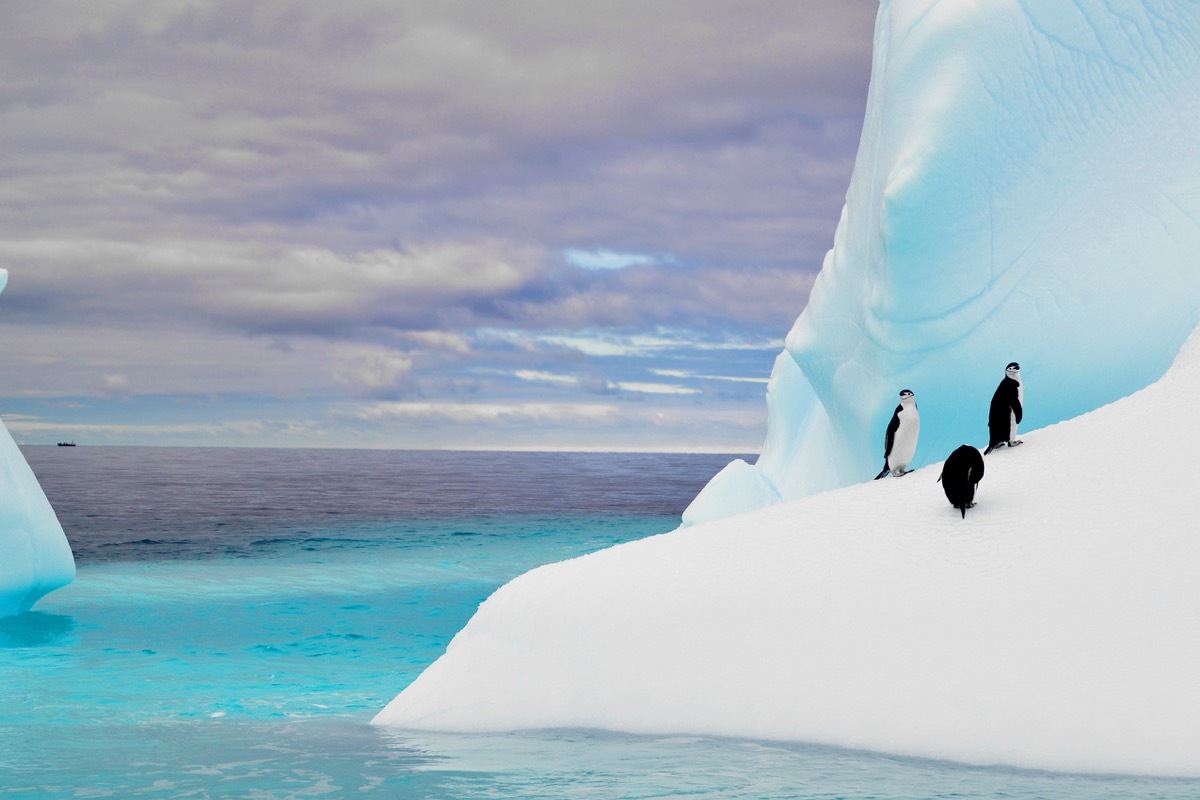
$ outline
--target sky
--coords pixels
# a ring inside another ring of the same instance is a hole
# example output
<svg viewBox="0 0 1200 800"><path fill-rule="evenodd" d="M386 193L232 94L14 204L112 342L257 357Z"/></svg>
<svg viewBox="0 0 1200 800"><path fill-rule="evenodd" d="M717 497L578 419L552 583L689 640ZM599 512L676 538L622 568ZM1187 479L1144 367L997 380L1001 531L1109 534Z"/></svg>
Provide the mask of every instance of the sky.
<svg viewBox="0 0 1200 800"><path fill-rule="evenodd" d="M10 273L0 300L0 416L20 444L170 445L755 452L766 431L765 380L833 239L862 129L876 0L480 2L446 0L301 4L286 2L40 2L6 3L0 39L0 266Z"/></svg>

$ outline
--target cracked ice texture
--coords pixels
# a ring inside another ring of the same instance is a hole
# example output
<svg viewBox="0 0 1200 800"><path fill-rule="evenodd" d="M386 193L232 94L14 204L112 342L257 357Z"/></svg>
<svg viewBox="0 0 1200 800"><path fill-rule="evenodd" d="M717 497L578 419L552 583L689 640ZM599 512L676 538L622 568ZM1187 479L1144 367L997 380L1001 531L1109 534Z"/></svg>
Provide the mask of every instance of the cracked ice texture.
<svg viewBox="0 0 1200 800"><path fill-rule="evenodd" d="M881 468L883 435L901 388L915 391L923 422L915 466L939 461L962 442L985 444L987 405L1008 361L1019 360L1026 383L1026 430L1064 420L1127 395L1161 376L1200 314L1200 2L1101 0L966 3L949 0L882 0L876 24L873 68L862 137L844 211L806 308L794 325L768 388L769 431L762 455L754 467L737 463L711 483L684 517L691 524L745 507L748 497L790 499L871 478ZM1103 468L1103 443L1097 442L1097 468Z"/></svg>
<svg viewBox="0 0 1200 800"><path fill-rule="evenodd" d="M71 549L54 511L27 462L4 425L0 422L0 618L16 615L27 611L44 595L71 582L75 575L75 566ZM0 269L0 292L6 286L8 275L7 270Z"/></svg>

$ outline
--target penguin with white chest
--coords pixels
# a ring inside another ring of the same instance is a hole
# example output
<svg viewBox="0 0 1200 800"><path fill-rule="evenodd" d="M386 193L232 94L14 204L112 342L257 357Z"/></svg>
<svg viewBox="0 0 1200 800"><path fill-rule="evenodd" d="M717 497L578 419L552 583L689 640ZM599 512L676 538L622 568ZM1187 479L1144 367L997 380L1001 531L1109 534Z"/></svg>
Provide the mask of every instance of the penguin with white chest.
<svg viewBox="0 0 1200 800"><path fill-rule="evenodd" d="M890 473L895 476L901 476L909 472L908 467L915 453L920 429L920 419L913 392L905 388L899 393L900 401L887 428L885 440L884 466L881 472L876 476L875 480L881 479Z"/></svg>
<svg viewBox="0 0 1200 800"><path fill-rule="evenodd" d="M1004 446L1015 447L1022 443L1017 437L1017 427L1023 417L1023 385L1020 374L1020 366L1016 361L1007 364L1005 377L998 386L991 401L988 420L989 436L989 444L984 454L988 454L995 448Z"/></svg>

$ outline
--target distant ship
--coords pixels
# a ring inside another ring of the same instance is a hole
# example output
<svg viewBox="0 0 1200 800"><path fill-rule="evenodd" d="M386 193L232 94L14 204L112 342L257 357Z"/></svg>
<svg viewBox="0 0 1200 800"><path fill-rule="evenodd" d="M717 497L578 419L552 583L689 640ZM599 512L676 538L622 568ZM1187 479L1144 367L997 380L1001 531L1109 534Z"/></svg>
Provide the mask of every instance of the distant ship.
<svg viewBox="0 0 1200 800"><path fill-rule="evenodd" d="M73 442L59 442L58 445L60 447L74 447L77 445Z"/></svg>

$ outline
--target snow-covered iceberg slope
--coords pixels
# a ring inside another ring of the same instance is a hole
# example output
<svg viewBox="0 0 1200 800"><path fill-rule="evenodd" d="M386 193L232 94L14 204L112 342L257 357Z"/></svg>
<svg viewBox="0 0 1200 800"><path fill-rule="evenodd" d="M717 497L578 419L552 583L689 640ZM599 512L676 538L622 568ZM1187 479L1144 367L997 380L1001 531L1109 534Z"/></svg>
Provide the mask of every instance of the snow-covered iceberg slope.
<svg viewBox="0 0 1200 800"><path fill-rule="evenodd" d="M68 584L75 577L75 566L70 546L51 506L32 471L5 426L0 422L0 618L19 614L30 609L36 601L49 592ZM7 283L7 271L0 269L0 292Z"/></svg>
<svg viewBox="0 0 1200 800"><path fill-rule="evenodd" d="M794 362L778 361L769 393L770 431L755 472L737 468L720 478L685 519L691 523L742 510L754 498L793 498L871 478L882 467L884 431L902 388L914 390L924 423L914 464L929 464L963 441L986 444L986 407L1008 361L1020 361L1027 384L1027 429L1067 419L1128 394L1158 378L1200 317L1200 3L1177 0L1076 0L1069 2L882 0L875 30L873 69L860 148L840 223L806 307L786 340Z"/></svg>
<svg viewBox="0 0 1200 800"><path fill-rule="evenodd" d="M943 497L935 463L906 476L848 487L639 541L531 571L489 597L444 655L378 715L377 723L428 729L473 731L578 726L651 733L683 733L790 739L938 758L1064 770L1200 775L1200 530L1193 507L1200 436L1200 338L1194 334L1164 378L1134 395L1078 418L1027 434L1023 447L989 454L975 507L962 519Z"/></svg>

